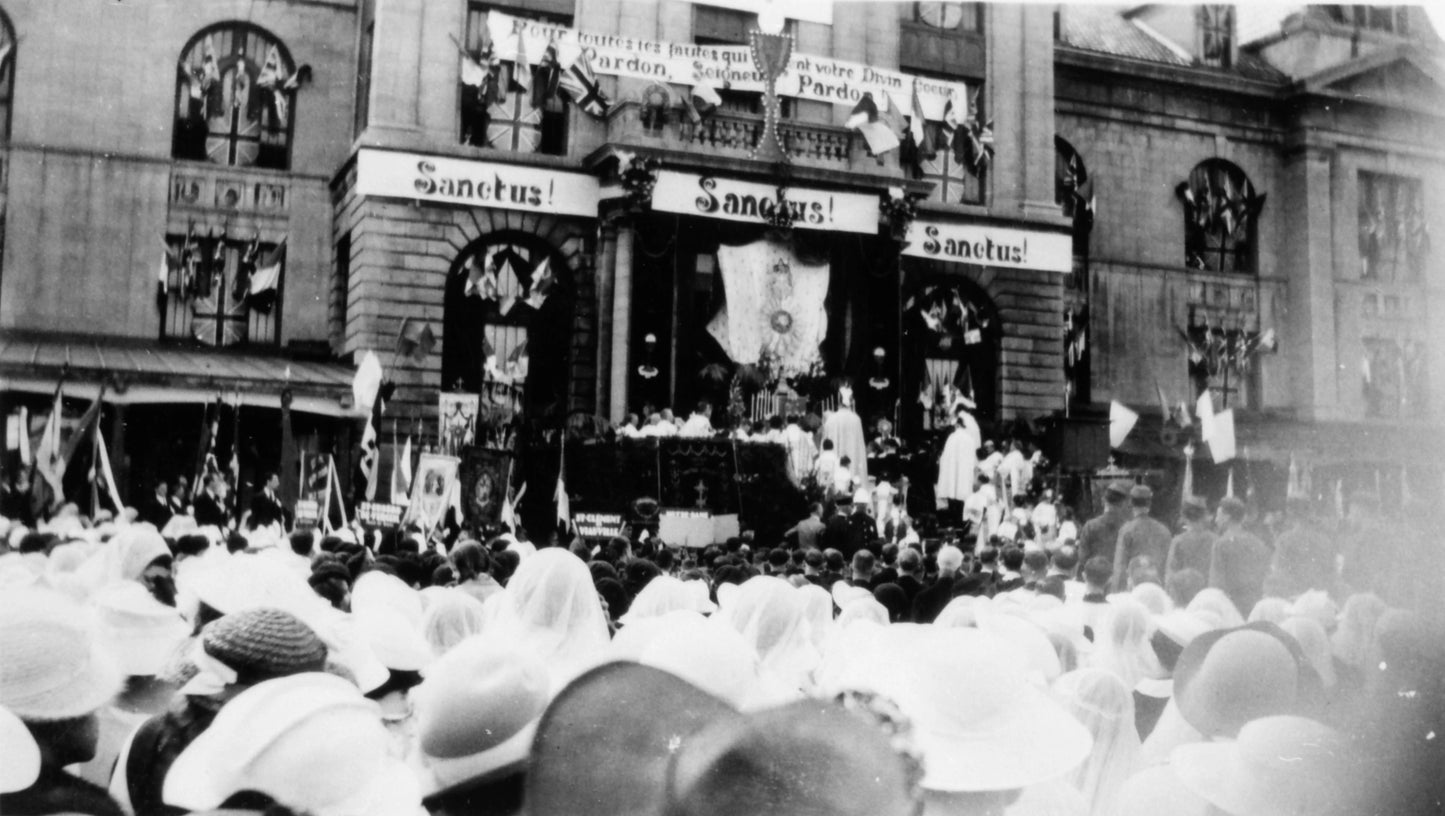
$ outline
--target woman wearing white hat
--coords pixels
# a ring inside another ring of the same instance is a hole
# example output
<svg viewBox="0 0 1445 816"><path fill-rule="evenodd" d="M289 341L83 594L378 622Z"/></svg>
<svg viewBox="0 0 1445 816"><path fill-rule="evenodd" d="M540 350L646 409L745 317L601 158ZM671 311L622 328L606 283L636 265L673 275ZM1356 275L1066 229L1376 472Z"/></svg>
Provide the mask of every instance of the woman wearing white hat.
<svg viewBox="0 0 1445 816"><path fill-rule="evenodd" d="M120 689L121 675L108 651L101 647L95 633L85 623L85 613L65 597L46 589L11 590L0 599L0 705L18 717L31 737L38 756L38 768L24 788L0 794L0 811L8 815L65 813L119 816L123 812L103 789L63 770L65 766L90 760L95 754L98 736L97 712ZM35 758L21 735L12 733L5 740L6 751L0 762L7 766L7 788L19 788ZM18 746L12 758L10 745Z"/></svg>

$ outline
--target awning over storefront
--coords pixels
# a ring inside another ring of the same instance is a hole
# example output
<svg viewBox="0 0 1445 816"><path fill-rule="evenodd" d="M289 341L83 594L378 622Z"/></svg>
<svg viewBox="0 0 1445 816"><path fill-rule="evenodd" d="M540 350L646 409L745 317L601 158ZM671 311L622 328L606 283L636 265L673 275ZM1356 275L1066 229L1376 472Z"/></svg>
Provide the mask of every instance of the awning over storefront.
<svg viewBox="0 0 1445 816"><path fill-rule="evenodd" d="M65 395L92 399L103 382L110 382L105 399L112 404L203 403L215 400L219 393L225 401L252 406L279 408L280 391L288 386L293 394L293 410L330 416L357 416L351 395L352 371L345 365L255 354L125 344L122 340L0 336L0 391L52 394L60 374L65 373Z"/></svg>

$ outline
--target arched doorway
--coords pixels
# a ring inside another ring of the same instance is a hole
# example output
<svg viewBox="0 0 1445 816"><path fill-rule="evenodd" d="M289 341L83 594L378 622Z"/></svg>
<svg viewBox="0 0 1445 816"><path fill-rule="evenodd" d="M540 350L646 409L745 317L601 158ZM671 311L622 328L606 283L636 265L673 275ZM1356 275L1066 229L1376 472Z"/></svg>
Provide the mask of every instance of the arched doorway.
<svg viewBox="0 0 1445 816"><path fill-rule="evenodd" d="M500 409L530 420L560 419L565 417L574 290L573 271L557 248L536 236L512 230L483 235L467 245L454 261L448 275L444 300L442 366L442 390L481 394Z"/></svg>
<svg viewBox="0 0 1445 816"><path fill-rule="evenodd" d="M981 286L960 272L959 264L922 260L906 271L903 286L903 396L907 429L926 432L941 431L951 427L948 398L952 390L972 398L977 406L974 414L985 430L997 419L999 407L999 367L1002 332L996 306Z"/></svg>

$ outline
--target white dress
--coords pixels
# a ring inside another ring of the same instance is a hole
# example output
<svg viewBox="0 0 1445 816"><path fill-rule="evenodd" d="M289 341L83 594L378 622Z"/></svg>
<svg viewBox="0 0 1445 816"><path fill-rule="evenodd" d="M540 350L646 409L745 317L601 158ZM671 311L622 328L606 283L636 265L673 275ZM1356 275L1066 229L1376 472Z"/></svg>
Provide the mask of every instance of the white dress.
<svg viewBox="0 0 1445 816"><path fill-rule="evenodd" d="M960 423L947 439L940 461L939 477L936 486L936 495L939 500L949 500L964 501L972 495L977 465L977 451L981 443L981 432L974 418L966 412L959 412Z"/></svg>

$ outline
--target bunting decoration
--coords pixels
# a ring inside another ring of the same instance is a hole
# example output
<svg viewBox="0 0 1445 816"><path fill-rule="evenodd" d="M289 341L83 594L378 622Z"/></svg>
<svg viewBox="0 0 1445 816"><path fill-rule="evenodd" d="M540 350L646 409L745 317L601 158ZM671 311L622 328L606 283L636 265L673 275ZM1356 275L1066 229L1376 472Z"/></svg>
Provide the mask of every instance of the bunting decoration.
<svg viewBox="0 0 1445 816"><path fill-rule="evenodd" d="M994 138L992 130L993 119L981 120L978 105L979 92L975 91L970 99L968 117L955 132L953 143L955 159L975 177L979 177L990 165L994 154Z"/></svg>

